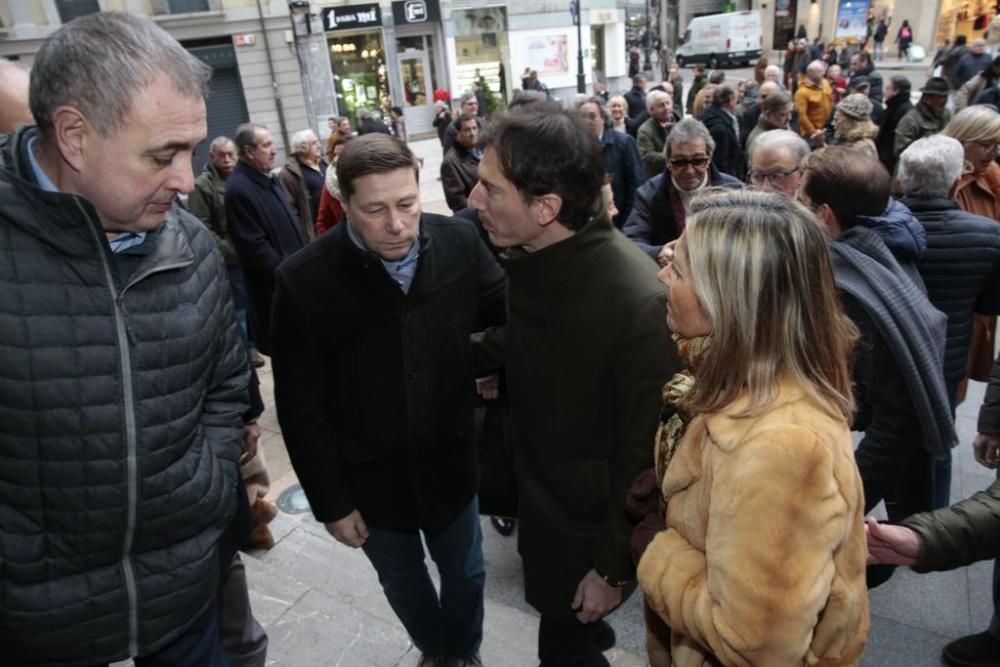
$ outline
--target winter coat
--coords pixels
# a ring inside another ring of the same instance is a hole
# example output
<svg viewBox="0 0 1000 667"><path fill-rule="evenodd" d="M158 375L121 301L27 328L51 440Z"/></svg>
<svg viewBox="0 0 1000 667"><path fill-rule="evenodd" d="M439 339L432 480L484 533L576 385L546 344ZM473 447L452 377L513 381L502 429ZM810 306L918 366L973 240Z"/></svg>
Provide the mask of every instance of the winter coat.
<svg viewBox="0 0 1000 667"><path fill-rule="evenodd" d="M706 107L702 113L700 119L711 135L715 143L715 149L712 155L712 161L721 172L729 174L739 174L743 172L742 163L743 158L736 126L736 118L723 109L713 104Z"/></svg>
<svg viewBox="0 0 1000 667"><path fill-rule="evenodd" d="M959 89L976 76L981 74L990 64L993 58L990 54L985 52L977 55L969 51L959 62L955 69L954 75L956 84ZM956 105L956 112L961 109Z"/></svg>
<svg viewBox="0 0 1000 667"><path fill-rule="evenodd" d="M480 160L471 151L457 142L445 154L440 169L440 177L447 204L454 213L468 207L467 198L478 181L478 168Z"/></svg>
<svg viewBox="0 0 1000 667"><path fill-rule="evenodd" d="M665 129L656 118L650 117L637 130L637 140L638 149L645 174L649 179L666 171L665 145L667 137L673 125L672 123Z"/></svg>
<svg viewBox="0 0 1000 667"><path fill-rule="evenodd" d="M275 180L240 160L227 181L225 200L228 229L243 270L248 292L248 315L256 347L265 354L270 354L271 299L274 289L274 272L280 262L304 246L306 239L285 193Z"/></svg>
<svg viewBox="0 0 1000 667"><path fill-rule="evenodd" d="M825 126L833 111L833 96L832 89L828 81L823 79L818 87L807 79L803 79L796 92L793 99L795 108L798 112L800 127L800 134L808 140L811 135Z"/></svg>
<svg viewBox="0 0 1000 667"><path fill-rule="evenodd" d="M958 90L962 84L958 79L958 68L962 60L970 51L968 47L964 45L958 45L953 47L945 54L940 63L943 68L944 77L948 80L952 90Z"/></svg>
<svg viewBox="0 0 1000 667"><path fill-rule="evenodd" d="M792 380L782 379L774 403L755 417L738 415L748 402L746 396L715 413L694 416L667 469L661 486L666 505L666 529L656 535L643 554L637 574L648 604L671 628L670 646L649 653L669 656L669 663L653 661L654 667L709 667L715 665L858 665L869 629L868 598L865 579L866 544L861 483L853 460L850 430L844 417L833 417Z"/></svg>
<svg viewBox="0 0 1000 667"><path fill-rule="evenodd" d="M211 234L227 266L238 266L238 258L227 233L224 198L225 188L225 180L218 172L212 163L208 162L203 171L195 181L194 190L188 195L187 206L188 211L204 223Z"/></svg>
<svg viewBox="0 0 1000 667"><path fill-rule="evenodd" d="M956 113L973 104L979 103L979 95L996 82L988 81L983 72L979 72L967 80L954 95L954 105Z"/></svg>
<svg viewBox="0 0 1000 667"><path fill-rule="evenodd" d="M311 168L302 163L297 157L292 157L286 163L278 175L278 180L288 199L296 213L299 225L306 240L312 240L316 234L314 226L317 212L312 211L309 189L302 170Z"/></svg>
<svg viewBox="0 0 1000 667"><path fill-rule="evenodd" d="M861 67L857 70L851 73L850 78L852 81L858 77L863 76L869 78L869 97L872 102L883 103L883 78L880 72L876 69L871 62Z"/></svg>
<svg viewBox="0 0 1000 667"><path fill-rule="evenodd" d="M392 133L383 121L372 118L369 117L361 121L357 134L360 136L373 133L379 133L391 135Z"/></svg>
<svg viewBox="0 0 1000 667"><path fill-rule="evenodd" d="M843 134L837 137L837 145L845 146L857 150L862 151L874 160L878 160L877 148L874 140L878 134L878 126L867 119L865 122L857 125Z"/></svg>
<svg viewBox="0 0 1000 667"><path fill-rule="evenodd" d="M898 124L902 119L913 107L908 95L896 95L887 102L879 123L879 132L875 140L879 159L891 175L895 172L897 156L894 150L895 136Z"/></svg>
<svg viewBox="0 0 1000 667"><path fill-rule="evenodd" d="M519 509L518 549L522 557L526 600L546 618L565 623L575 619L571 604L580 580L592 568L617 581L635 576L629 544L632 527L624 510L625 491L639 472L653 465L651 442L656 430L662 385L678 367L676 353L664 323L664 290L656 278L657 267L615 230L603 212L586 222L569 238L529 254L517 249L507 249L508 314L506 327L477 336L478 367L485 370L506 365L511 412Z"/></svg>
<svg viewBox="0 0 1000 667"><path fill-rule="evenodd" d="M914 571L925 572L949 570L1000 556L1000 479L986 489L976 493L971 497L955 504L935 511L913 515L901 523L915 532L920 540Z"/></svg>
<svg viewBox="0 0 1000 667"><path fill-rule="evenodd" d="M323 192L321 194L319 209L316 221L316 234L320 235L330 230L344 219L345 213L341 200L335 165L331 165L327 170Z"/></svg>
<svg viewBox="0 0 1000 667"><path fill-rule="evenodd" d="M958 384L965 376L968 365L974 313L1000 315L1000 225L993 220L963 211L953 198L916 199L907 197L903 201L927 230L928 247L918 264L931 303L948 316L948 323L944 362L944 375L950 398L955 398Z"/></svg>
<svg viewBox="0 0 1000 667"><path fill-rule="evenodd" d="M619 212L612 221L615 227L620 229L628 218L633 206L635 191L647 180L635 139L606 127L600 139L602 144L605 172L611 175L611 183L615 206Z"/></svg>
<svg viewBox="0 0 1000 667"><path fill-rule="evenodd" d="M436 113L433 122L433 126L436 130L443 150L446 151L451 148L450 138L447 137L447 130L452 124L454 120L449 110L445 109Z"/></svg>
<svg viewBox="0 0 1000 667"><path fill-rule="evenodd" d="M684 228L684 211L669 172L648 180L636 193L634 207L623 228L623 233L648 255L654 259L659 255L663 245L679 238ZM713 162L709 165L708 187L721 187L727 189L738 189L743 187L743 183L734 177L720 172Z"/></svg>
<svg viewBox="0 0 1000 667"><path fill-rule="evenodd" d="M637 86L633 86L630 90L623 94L628 106L628 117L634 119L647 110L645 101L646 95L645 91Z"/></svg>
<svg viewBox="0 0 1000 667"><path fill-rule="evenodd" d="M685 109L687 114L692 114L697 97L701 90L707 83L707 75L703 73L700 75L695 75L693 79L687 95Z"/></svg>
<svg viewBox="0 0 1000 667"><path fill-rule="evenodd" d="M977 425L977 431L981 433L1000 434L1000 363L995 363L990 374L989 383L986 389L984 400L980 410Z"/></svg>
<svg viewBox="0 0 1000 667"><path fill-rule="evenodd" d="M0 665L94 665L152 653L172 641L216 599L220 569L219 540L235 515L243 413L247 408L248 357L236 319L225 267L210 234L198 220L175 205L163 221L130 256L135 268L123 280L117 269L126 258L112 253L94 207L82 197L40 190L25 151L35 128L22 128L0 141L4 165L0 173L0 398L4 416L0 452L4 472L0 496Z"/></svg>
<svg viewBox="0 0 1000 667"><path fill-rule="evenodd" d="M903 151L911 144L918 139L940 133L950 120L950 114L947 109L936 110L919 101L916 106L903 116L897 125L893 148L897 160Z"/></svg>
<svg viewBox="0 0 1000 667"><path fill-rule="evenodd" d="M273 327L275 390L278 417L290 458L317 520L328 524L358 510L367 525L390 530L443 530L468 503L478 486L476 452L473 440L473 388L469 337L480 312L490 324L503 322L504 273L468 223L426 213L420 217L420 257L410 290L405 293L386 271L380 257L355 245L348 232L348 223L338 225L277 269Z"/></svg>

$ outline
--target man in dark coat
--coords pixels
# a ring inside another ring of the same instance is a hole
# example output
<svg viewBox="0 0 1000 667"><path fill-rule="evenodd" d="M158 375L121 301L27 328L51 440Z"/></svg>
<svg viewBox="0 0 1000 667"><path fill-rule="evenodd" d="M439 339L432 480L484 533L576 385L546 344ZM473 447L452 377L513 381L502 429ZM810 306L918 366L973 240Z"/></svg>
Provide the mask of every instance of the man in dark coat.
<svg viewBox="0 0 1000 667"><path fill-rule="evenodd" d="M383 121L373 117L372 112L367 109L362 109L358 111L358 117L359 125L357 134L360 136L365 134L378 133L390 135L392 134L388 127Z"/></svg>
<svg viewBox="0 0 1000 667"><path fill-rule="evenodd" d="M699 119L709 131L715 143L715 148L712 154L712 160L721 172L729 174L741 174L743 170L737 118L734 113L737 103L735 91L729 86L721 85L713 92L711 104L704 109Z"/></svg>
<svg viewBox="0 0 1000 667"><path fill-rule="evenodd" d="M291 140L291 155L278 175L279 183L286 193L289 202L297 215L299 225L306 239L311 240L316 236L315 226L328 166L321 156L319 140L309 128L295 133Z"/></svg>
<svg viewBox="0 0 1000 667"><path fill-rule="evenodd" d="M879 132L875 140L879 159L886 168L890 174L894 173L897 159L894 150L894 145L896 130L900 121L913 107L910 97L911 83L904 75L893 75L884 87L886 104L879 123Z"/></svg>
<svg viewBox="0 0 1000 667"><path fill-rule="evenodd" d="M599 97L591 97L576 106L585 121L593 130L601 144L603 154L605 171L610 177L613 200L618 213L611 219L614 226L620 229L632 209L635 192L646 179L636 143L630 136L613 130L609 113Z"/></svg>
<svg viewBox="0 0 1000 667"><path fill-rule="evenodd" d="M226 184L225 203L228 228L245 277L249 296L248 313L253 337L259 351L271 355L270 333L271 303L274 286L274 272L281 261L303 247L307 240L283 189L269 173L273 169L276 152L272 135L265 126L248 123L237 128L235 142L240 160Z"/></svg>
<svg viewBox="0 0 1000 667"><path fill-rule="evenodd" d="M628 115L630 119L637 119L646 109L646 80L645 76L641 74L637 74L632 78L633 84L632 88L624 94L628 107Z"/></svg>
<svg viewBox="0 0 1000 667"><path fill-rule="evenodd" d="M891 178L875 159L846 147L833 146L807 157L799 199L813 210L830 232L835 276L845 311L861 332L854 369L858 408L852 429L865 432L855 454L864 490L866 514L884 499L890 520L897 521L913 513L934 508L934 459L948 452L957 440L942 367L947 317L932 305L922 290L902 267L879 236L864 223L864 218L880 216L888 207ZM869 586L878 585L892 573L880 565L869 569Z"/></svg>
<svg viewBox="0 0 1000 667"><path fill-rule="evenodd" d="M977 38L971 42L968 52L959 60L954 72L954 89L958 89L976 75L984 71L992 62L993 56L986 51L987 43L985 39Z"/></svg>
<svg viewBox="0 0 1000 667"><path fill-rule="evenodd" d="M966 155L961 143L950 137L936 135L915 141L901 154L898 175L905 203L927 230L927 249L917 265L932 304L949 317L944 362L945 386L954 411L959 384L967 372L974 314L1000 315L1000 225L991 219L961 211L957 201L950 194L961 176ZM935 506L946 506L950 499L950 452L939 458L936 470L936 491Z"/></svg>
<svg viewBox="0 0 1000 667"><path fill-rule="evenodd" d="M457 137L455 144L445 153L440 169L440 177L448 206L454 213L467 208L467 197L478 180L478 167L482 153L477 147L479 123L476 117L468 114L462 114L455 122Z"/></svg>
<svg viewBox="0 0 1000 667"><path fill-rule="evenodd" d="M477 654L482 637L484 573L477 496L477 460L473 437L473 378L470 363L470 335L477 317L490 324L502 323L504 315L504 274L472 224L421 212L416 158L398 139L373 135L351 141L337 160L338 177L347 219L278 268L274 310L275 393L279 420L291 460L315 516L340 543L363 550L377 572L388 601L423 656L420 665L482 665ZM441 591L438 595L427 571L422 537L441 575Z"/></svg>
<svg viewBox="0 0 1000 667"><path fill-rule="evenodd" d="M486 130L479 182L469 199L494 243L507 249L508 319L505 328L488 330L477 338L478 367L485 369L505 367L510 400L519 509L518 548L522 556L526 599L541 615L538 644L542 665L609 665L601 652L613 645L613 631L599 620L622 602L635 584L629 542L632 528L623 509L626 489L639 472L652 466L651 438L655 435L662 386L678 365L664 322L664 295L654 265L612 227L601 198L601 146L576 115L558 112L509 114Z"/></svg>
<svg viewBox="0 0 1000 667"><path fill-rule="evenodd" d="M5 473L0 483L0 665L91 665L135 659L136 665L193 664L215 667L228 665L219 640L218 588L234 553L220 544L236 514L239 463L249 368L221 258L204 226L176 204L176 197L193 189L192 155L207 133L204 94L211 71L152 21L129 14L95 13L67 22L41 45L31 71L31 104L38 127L26 126L0 139L0 399L4 414L0 453Z"/></svg>
<svg viewBox="0 0 1000 667"><path fill-rule="evenodd" d="M858 77L866 77L870 85L869 98L874 102L882 103L883 99L883 79L881 74L874 66L871 55L867 51L861 50L851 56L848 83L849 87L855 84Z"/></svg>
<svg viewBox="0 0 1000 667"><path fill-rule="evenodd" d="M633 209L622 230L642 251L664 265L670 252L664 247L678 238L683 231L686 213L691 199L695 194L709 187L740 188L743 184L735 177L722 173L712 162L715 146L713 138L701 122L689 116L675 125L667 139L665 150L667 171L649 180L637 190Z"/></svg>

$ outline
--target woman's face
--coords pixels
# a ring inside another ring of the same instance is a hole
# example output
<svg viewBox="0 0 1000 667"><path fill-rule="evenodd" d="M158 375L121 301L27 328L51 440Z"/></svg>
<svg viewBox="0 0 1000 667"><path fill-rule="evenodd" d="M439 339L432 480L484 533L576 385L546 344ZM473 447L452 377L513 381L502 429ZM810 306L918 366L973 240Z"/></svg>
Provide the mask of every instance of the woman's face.
<svg viewBox="0 0 1000 667"><path fill-rule="evenodd" d="M685 242L683 235L675 247L673 258L658 274L659 279L667 288L666 309L667 313L666 322L670 331L684 338L693 338L708 335L712 329L704 314L693 288L687 260Z"/></svg>
<svg viewBox="0 0 1000 667"><path fill-rule="evenodd" d="M850 119L841 112L837 110L834 115L834 131L837 136L842 136L850 128Z"/></svg>
<svg viewBox="0 0 1000 667"><path fill-rule="evenodd" d="M615 100L609 103L609 109L612 119L617 122L624 118L625 113L624 106L621 101Z"/></svg>
<svg viewBox="0 0 1000 667"><path fill-rule="evenodd" d="M975 173L981 173L987 170L997 157L1000 146L996 140L992 141L983 141L969 142L965 144L965 158L971 165Z"/></svg>

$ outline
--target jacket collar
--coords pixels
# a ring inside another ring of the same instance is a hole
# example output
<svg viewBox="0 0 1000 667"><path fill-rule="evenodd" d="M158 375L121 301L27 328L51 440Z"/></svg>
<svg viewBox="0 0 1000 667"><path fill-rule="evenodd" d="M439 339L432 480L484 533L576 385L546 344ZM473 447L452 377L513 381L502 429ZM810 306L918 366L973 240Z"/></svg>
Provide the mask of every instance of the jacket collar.
<svg viewBox="0 0 1000 667"><path fill-rule="evenodd" d="M257 183L266 187L271 185L273 182L269 175L263 173L247 163L241 158L237 163L234 171L239 171L244 174Z"/></svg>
<svg viewBox="0 0 1000 667"><path fill-rule="evenodd" d="M746 439L750 430L759 425L759 417L745 417L739 415L749 404L749 394L745 393L734 401L717 412L705 415L705 425L709 435L714 444L724 451L730 451ZM768 407L766 412L771 413L801 400L810 400L809 396L803 388L783 374L778 378L774 401Z"/></svg>

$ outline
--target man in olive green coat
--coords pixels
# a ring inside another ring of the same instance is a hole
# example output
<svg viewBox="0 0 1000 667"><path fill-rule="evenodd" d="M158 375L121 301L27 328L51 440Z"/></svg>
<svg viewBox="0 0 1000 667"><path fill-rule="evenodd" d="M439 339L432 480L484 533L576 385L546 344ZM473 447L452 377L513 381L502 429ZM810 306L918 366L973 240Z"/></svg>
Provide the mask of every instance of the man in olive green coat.
<svg viewBox="0 0 1000 667"><path fill-rule="evenodd" d="M505 366L511 412L519 509L518 548L522 556L527 601L540 612L539 656L543 666L608 664L601 652L615 643L612 629L600 619L619 605L631 590L635 574L629 547L631 528L624 507L625 490L640 471L650 468L662 386L677 367L677 358L665 325L664 291L648 258L611 226L600 192L604 174L601 146L579 120L565 112L521 112L503 118L485 131L478 183L468 199L494 244L507 249L508 315L507 326L475 336L476 363L482 371ZM491 394L490 386L480 381L481 394Z"/></svg>
<svg viewBox="0 0 1000 667"><path fill-rule="evenodd" d="M873 519L868 519L869 562L909 566L918 572L940 571L958 568L985 559L994 558L993 589L994 614L987 631L956 639L943 647L942 660L949 665L990 666L1000 664L1000 479L986 489L952 506L910 516L899 526L878 523ZM973 442L975 458L982 465L995 471L1000 463L1000 356L994 365L978 420L978 432Z"/></svg>

